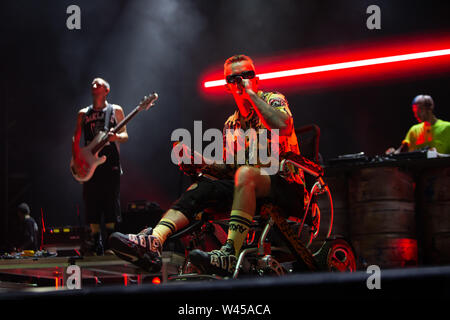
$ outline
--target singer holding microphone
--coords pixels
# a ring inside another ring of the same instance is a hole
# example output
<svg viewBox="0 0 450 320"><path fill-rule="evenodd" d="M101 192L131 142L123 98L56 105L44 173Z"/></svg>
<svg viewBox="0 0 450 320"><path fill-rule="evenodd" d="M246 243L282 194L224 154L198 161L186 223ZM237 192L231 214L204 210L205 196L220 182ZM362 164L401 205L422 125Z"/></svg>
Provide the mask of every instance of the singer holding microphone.
<svg viewBox="0 0 450 320"><path fill-rule="evenodd" d="M221 249L208 252L194 250L190 252L189 260L204 273L228 276L234 272L237 259L255 213L258 200L264 198L278 206L286 216L303 214L305 192L303 171L293 168L271 175L262 175L257 164L235 164L203 165L204 170L213 165L216 171L221 169L228 171L231 167L231 175L217 180L200 180L189 187L164 215L155 228L148 228L135 235L131 234L125 235L117 232L111 235L110 244L113 251L120 257L152 272L158 272L161 267L162 247L170 235L184 228L195 219L196 215L207 208L225 209L231 212L227 239ZM287 151L300 154L292 116L285 97L277 92L264 92L258 90L259 79L256 75L254 64L250 57L240 54L228 58L224 63L225 90L232 94L236 104L236 111L226 121L224 127L224 149L231 149L237 160L235 148L228 148L227 131L234 130L237 135L233 135L233 145L237 144L238 135L249 129L260 130L278 130L279 140L278 151L280 160ZM270 143L258 144L258 148L270 148ZM277 133L271 131L267 136L272 136ZM245 144L246 154L249 146Z"/></svg>

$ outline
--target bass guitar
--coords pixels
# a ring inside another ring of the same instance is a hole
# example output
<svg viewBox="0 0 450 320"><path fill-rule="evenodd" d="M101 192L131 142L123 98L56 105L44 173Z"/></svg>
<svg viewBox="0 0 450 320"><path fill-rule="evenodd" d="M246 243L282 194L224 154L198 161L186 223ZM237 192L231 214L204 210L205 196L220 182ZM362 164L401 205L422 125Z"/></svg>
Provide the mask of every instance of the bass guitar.
<svg viewBox="0 0 450 320"><path fill-rule="evenodd" d="M97 167L106 161L106 156L99 157L99 153L105 145L109 142L108 137L108 132L100 131L87 146L80 148L80 152L79 157L84 161L85 165L81 171L75 164L73 156L70 162L71 173L76 180L81 183L85 182L91 179ZM147 110L153 106L158 97L158 93L154 93L144 97L137 107L131 112L118 124L109 131L115 134L119 132L126 124L142 110Z"/></svg>

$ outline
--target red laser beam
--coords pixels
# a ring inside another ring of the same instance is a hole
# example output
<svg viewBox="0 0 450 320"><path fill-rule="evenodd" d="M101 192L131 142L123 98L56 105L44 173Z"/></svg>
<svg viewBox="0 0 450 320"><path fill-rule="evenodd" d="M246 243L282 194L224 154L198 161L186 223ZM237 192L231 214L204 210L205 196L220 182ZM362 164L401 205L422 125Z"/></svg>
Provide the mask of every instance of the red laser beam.
<svg viewBox="0 0 450 320"><path fill-rule="evenodd" d="M278 88L293 88L297 91L317 88L341 86L347 84L356 85L377 80L388 80L402 78L412 79L433 73L449 72L450 68L450 35L441 36L405 36L401 39L391 40L375 43L348 44L333 48L327 48L311 50L303 50L297 53L269 58L255 58L256 69L260 82L260 86L268 86ZM222 72L216 68L214 72L207 72L200 82L202 90L207 96L222 95L226 92L223 87L225 83Z"/></svg>
<svg viewBox="0 0 450 320"><path fill-rule="evenodd" d="M383 57L353 61L344 62L310 67L264 73L258 75L260 80L282 78L329 71L354 68L366 66L413 60L450 55L450 49L443 49L441 50L437 50L424 52L420 52L400 55ZM204 81L204 88L222 86L226 84L225 80Z"/></svg>

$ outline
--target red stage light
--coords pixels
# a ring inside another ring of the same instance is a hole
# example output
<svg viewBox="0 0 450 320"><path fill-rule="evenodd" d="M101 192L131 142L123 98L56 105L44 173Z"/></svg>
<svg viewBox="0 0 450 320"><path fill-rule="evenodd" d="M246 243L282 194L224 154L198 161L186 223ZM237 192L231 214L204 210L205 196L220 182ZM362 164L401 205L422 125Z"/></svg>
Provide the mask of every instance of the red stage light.
<svg viewBox="0 0 450 320"><path fill-rule="evenodd" d="M44 234L46 231L45 226L43 213L43 209L41 207L41 222L42 226L41 233L41 241L40 250L43 250L44 242Z"/></svg>
<svg viewBox="0 0 450 320"><path fill-rule="evenodd" d="M160 284L161 282L160 278L159 277L155 277L152 279L152 283L155 284Z"/></svg>
<svg viewBox="0 0 450 320"><path fill-rule="evenodd" d="M260 74L258 75L261 80L280 78L323 72L335 70L347 69L366 66L404 61L421 59L441 56L450 55L450 49L443 49L441 50L429 51L393 56L382 57L370 59L358 60L318 66L294 69ZM222 86L226 84L225 80L215 80L211 81L207 81L203 84L205 88L220 86Z"/></svg>
<svg viewBox="0 0 450 320"><path fill-rule="evenodd" d="M294 88L298 90L330 86L338 86L346 84L354 85L375 80L384 80L401 77L414 78L433 72L450 71L450 35L432 37L428 36L422 38L416 37L405 37L401 40L387 40L383 42L367 44L353 44L332 48L328 48L317 50L304 50L300 53L288 55L282 55L272 58L255 58L256 67L261 87L266 85L274 88ZM203 91L209 96L216 94L223 95L225 82L221 69L213 72L208 72L201 82Z"/></svg>

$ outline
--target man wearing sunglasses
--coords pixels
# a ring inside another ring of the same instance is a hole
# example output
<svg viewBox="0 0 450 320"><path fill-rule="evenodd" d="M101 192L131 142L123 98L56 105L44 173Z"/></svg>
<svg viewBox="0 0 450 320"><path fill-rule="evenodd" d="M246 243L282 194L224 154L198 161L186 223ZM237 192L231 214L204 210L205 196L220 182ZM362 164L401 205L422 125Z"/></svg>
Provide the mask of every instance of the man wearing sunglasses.
<svg viewBox="0 0 450 320"><path fill-rule="evenodd" d="M155 228L148 228L135 235L113 234L110 238L111 247L118 256L152 272L157 272L161 267L161 252L163 244L169 236L187 226L197 214L207 208L231 210L228 236L222 249L209 252L192 250L189 257L192 263L203 272L228 276L232 274L240 251L247 234L258 204L257 200L269 200L280 207L287 216L303 213L305 194L303 172L290 167L282 173L271 175L261 174L260 165L247 164L213 165L217 171L223 170L229 171L230 167L233 174L227 178L209 181L203 180L190 186L163 216ZM275 130L270 132L271 139L278 133L278 149L280 155L289 152L300 154L293 123L293 119L286 100L281 93L258 91L258 80L253 62L247 55L235 55L226 60L224 67L224 75L227 83L226 90L233 95L237 109L227 120L224 127L224 148L226 149L230 141L227 135L230 131L243 132L249 129L262 130ZM241 137L233 135L232 145L236 145ZM232 148L233 155L237 153L238 149ZM266 144L258 147L267 148L270 143ZM247 152L248 144L243 144Z"/></svg>
<svg viewBox="0 0 450 320"><path fill-rule="evenodd" d="M234 193L227 240L222 249L209 252L198 250L191 251L189 258L192 263L204 273L213 273L226 276L231 274L234 270L235 265L260 200L267 200L279 206L286 216L299 214L303 211L305 194L303 173L290 166L287 172L270 175L261 174L259 165L248 165L239 166L235 174L234 181ZM298 144L294 129L293 118L284 95L277 92L264 92L258 90L259 79L256 75L253 61L247 55L235 55L226 60L224 67L224 73L226 81L226 90L233 95L237 108L235 112L226 122L224 131L242 128L244 131L251 128L258 130L270 130L269 136L276 134L273 130L278 130L279 150L279 157L288 152L299 154Z"/></svg>

